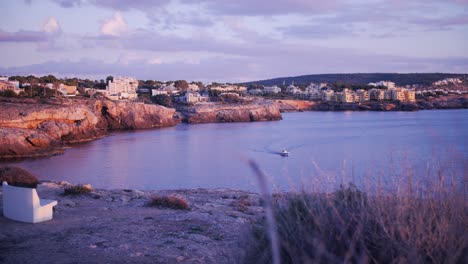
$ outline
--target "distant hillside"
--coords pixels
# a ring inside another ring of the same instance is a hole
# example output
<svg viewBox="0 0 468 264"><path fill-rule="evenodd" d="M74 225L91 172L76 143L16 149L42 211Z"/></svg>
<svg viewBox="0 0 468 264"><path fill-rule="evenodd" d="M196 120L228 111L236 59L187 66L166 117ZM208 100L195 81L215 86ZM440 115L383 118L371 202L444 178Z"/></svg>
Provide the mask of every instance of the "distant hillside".
<svg viewBox="0 0 468 264"><path fill-rule="evenodd" d="M407 74L389 73L358 73L354 74L323 74L307 75L292 77L285 77L266 80L255 81L244 83L245 84L260 84L265 86L280 85L284 82L287 86L293 82L296 84L308 84L312 82L318 83L322 82L331 83L341 82L349 84L366 84L383 80L395 82L397 85L420 84L428 85L436 81L447 78L460 77L468 77L468 74L435 73L411 73Z"/></svg>

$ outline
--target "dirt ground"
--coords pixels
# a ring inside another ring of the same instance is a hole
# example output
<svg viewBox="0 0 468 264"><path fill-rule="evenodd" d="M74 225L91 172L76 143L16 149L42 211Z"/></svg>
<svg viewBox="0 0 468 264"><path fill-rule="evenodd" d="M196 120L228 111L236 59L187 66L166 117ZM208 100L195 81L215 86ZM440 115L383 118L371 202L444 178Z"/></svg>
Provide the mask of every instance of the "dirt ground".
<svg viewBox="0 0 468 264"><path fill-rule="evenodd" d="M38 186L38 193L41 198L58 200L58 204L55 208L53 220L36 224L30 224L13 221L0 216L0 263L240 263L244 252L243 245L248 238L250 224L264 214L257 194L240 191L220 189L203 189L168 191L96 190L89 194L74 196L61 196L67 183L57 183L47 182ZM151 207L145 205L152 195L167 195L178 194L189 200L189 209L185 210ZM1 202L0 212L4 211Z"/></svg>

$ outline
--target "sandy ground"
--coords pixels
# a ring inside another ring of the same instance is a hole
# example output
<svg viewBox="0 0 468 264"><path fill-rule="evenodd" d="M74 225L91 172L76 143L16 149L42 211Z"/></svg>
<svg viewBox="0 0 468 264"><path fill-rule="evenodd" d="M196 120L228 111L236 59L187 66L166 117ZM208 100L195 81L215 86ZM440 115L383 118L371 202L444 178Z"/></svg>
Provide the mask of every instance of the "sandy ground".
<svg viewBox="0 0 468 264"><path fill-rule="evenodd" d="M13 221L0 216L0 263L237 263L241 261L244 250L243 246L248 238L250 223L263 215L257 194L240 191L220 189L211 190L203 189L170 191L96 190L89 194L78 196L62 196L65 183L60 184L48 182L38 186L38 193L41 198L58 200L53 220L36 224L30 224ZM179 194L190 202L189 210L178 210L144 206L151 195L166 195L175 193Z"/></svg>

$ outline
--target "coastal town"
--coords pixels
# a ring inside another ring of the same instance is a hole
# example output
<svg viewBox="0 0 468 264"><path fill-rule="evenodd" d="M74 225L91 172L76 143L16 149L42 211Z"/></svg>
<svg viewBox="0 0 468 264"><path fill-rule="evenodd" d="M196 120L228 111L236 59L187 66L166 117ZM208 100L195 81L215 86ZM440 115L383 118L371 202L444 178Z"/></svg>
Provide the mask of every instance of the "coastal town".
<svg viewBox="0 0 468 264"><path fill-rule="evenodd" d="M342 103L356 103L373 101L380 102L404 102L411 103L421 99L437 96L458 95L468 94L468 82L466 78L447 78L434 82L430 85L413 84L409 85L398 85L394 82L383 80L357 86L343 84L339 85L323 82L319 83L299 84L292 83L287 86L285 82L281 85L266 86L251 84L245 84L188 82L184 80L168 81L138 80L132 77L116 77L108 76L105 80L95 81L74 79L59 79L52 75L40 77L30 76L26 77L18 76L0 77L0 95L6 96L29 97L37 96L48 97L60 96L67 97L83 96L88 97L104 97L111 100L144 101L151 101L151 98L164 98L173 103L195 104L213 101L219 101L215 98L227 98L262 97L276 99L280 98L285 99Z"/></svg>

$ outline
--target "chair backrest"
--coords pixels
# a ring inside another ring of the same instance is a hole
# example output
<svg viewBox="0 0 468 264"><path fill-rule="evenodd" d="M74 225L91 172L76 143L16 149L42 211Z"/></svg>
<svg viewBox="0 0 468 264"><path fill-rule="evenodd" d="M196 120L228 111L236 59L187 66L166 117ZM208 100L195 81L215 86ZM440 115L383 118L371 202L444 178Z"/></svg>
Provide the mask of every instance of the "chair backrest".
<svg viewBox="0 0 468 264"><path fill-rule="evenodd" d="M36 189L30 188L18 187L9 185L5 182L3 182L3 191L4 201L15 204L15 206L21 207L29 209L33 209L40 206L40 200L37 193Z"/></svg>

